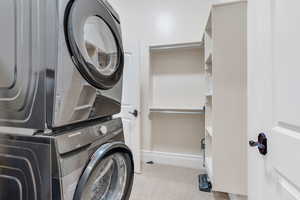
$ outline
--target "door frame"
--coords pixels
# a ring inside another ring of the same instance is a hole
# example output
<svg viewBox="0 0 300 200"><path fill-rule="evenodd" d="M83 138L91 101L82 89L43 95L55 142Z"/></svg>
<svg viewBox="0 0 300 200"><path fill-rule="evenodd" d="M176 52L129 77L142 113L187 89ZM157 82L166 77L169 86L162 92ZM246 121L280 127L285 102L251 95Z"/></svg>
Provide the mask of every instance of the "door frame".
<svg viewBox="0 0 300 200"><path fill-rule="evenodd" d="M273 82L272 77L273 72L272 61L272 38L271 9L270 0L260 1L258 5L258 0L250 0L248 3L248 14L247 29L248 39L247 71L247 90L248 94L247 103L247 123L248 141L253 140L257 140L257 135L261 132L269 132L269 127L272 127L272 108L273 110L272 101L272 86ZM264 171L265 166L264 166L266 157L260 155L256 149L248 147L248 198L251 200L260 200L264 198L260 196L264 187L265 183L263 183ZM265 17L263 18L255 12L263 13ZM266 108L269 112L263 112ZM257 60L258 56L261 60ZM267 108L263 107L267 104Z"/></svg>
<svg viewBox="0 0 300 200"><path fill-rule="evenodd" d="M139 68L139 77L138 84L139 82L138 97L138 104L136 109L138 110L138 116L136 120L137 130L137 134L132 137L132 146L134 146L135 150L134 152L136 157L138 158L136 159L141 161L139 163L135 163L135 173L142 173L142 154L141 156L142 148L142 139L141 141L142 135L142 111L141 98L142 88L141 84L142 78L142 65L140 55L141 55L140 42L141 41L137 41L135 42L129 43L125 43L124 48L124 57L125 59L127 54L128 56L128 54L132 56L132 62L135 62L136 66L137 64ZM123 108L123 103L121 105ZM125 61L124 64L125 66Z"/></svg>

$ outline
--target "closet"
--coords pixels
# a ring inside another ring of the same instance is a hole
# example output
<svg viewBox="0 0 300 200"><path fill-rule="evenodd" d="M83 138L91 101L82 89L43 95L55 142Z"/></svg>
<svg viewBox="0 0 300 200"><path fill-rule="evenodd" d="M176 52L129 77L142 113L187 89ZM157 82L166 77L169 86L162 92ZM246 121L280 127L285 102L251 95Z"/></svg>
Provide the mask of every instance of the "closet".
<svg viewBox="0 0 300 200"><path fill-rule="evenodd" d="M205 118L204 106L205 104L205 95L204 97L205 87L204 54L204 44L200 43L194 43L159 46L152 46L150 49L149 89L150 93L148 101L148 107L151 138L151 152L164 156L163 162L168 162L164 164L172 164L186 167L201 168L202 156L200 141L204 138L205 130L204 126Z"/></svg>
<svg viewBox="0 0 300 200"><path fill-rule="evenodd" d="M201 139L205 137L205 166L214 191L224 192L237 195L247 195L247 127L246 123L247 107L247 38L246 34L247 20L247 1L242 1L212 5L205 29L202 42L186 44L155 46L149 47L149 62L147 86L148 92L145 101L147 117L143 125L146 129L146 137L150 138L145 161L157 161L163 164L173 164L179 166L194 167L201 168L202 164Z"/></svg>
<svg viewBox="0 0 300 200"><path fill-rule="evenodd" d="M240 2L213 5L210 14L205 31L204 38L205 53L206 93L205 133L206 145L206 158L205 162L208 175L212 184L212 190L234 194L247 195L247 154L246 105L247 87L247 61L246 56L247 42L246 31L247 21L246 17L247 13L247 2Z"/></svg>

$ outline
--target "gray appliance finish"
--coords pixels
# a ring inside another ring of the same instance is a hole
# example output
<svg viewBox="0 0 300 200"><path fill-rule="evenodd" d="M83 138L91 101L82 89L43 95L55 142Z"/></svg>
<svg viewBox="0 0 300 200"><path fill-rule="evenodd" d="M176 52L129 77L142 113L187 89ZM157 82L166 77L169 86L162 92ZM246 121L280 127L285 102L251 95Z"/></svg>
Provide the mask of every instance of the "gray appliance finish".
<svg viewBox="0 0 300 200"><path fill-rule="evenodd" d="M134 174L134 168L132 154L128 148L124 143L123 129L121 119L115 119L94 125L70 131L53 133L53 135L45 136L26 136L7 134L0 134L0 199L3 200L102 200L128 200L131 190Z"/></svg>
<svg viewBox="0 0 300 200"><path fill-rule="evenodd" d="M119 16L105 0L11 0L9 1L0 1L0 23L1 29L0 46L0 126L5 126L36 129L36 130L53 129L92 119L110 116L120 112L120 105L122 93L122 76L124 60Z"/></svg>

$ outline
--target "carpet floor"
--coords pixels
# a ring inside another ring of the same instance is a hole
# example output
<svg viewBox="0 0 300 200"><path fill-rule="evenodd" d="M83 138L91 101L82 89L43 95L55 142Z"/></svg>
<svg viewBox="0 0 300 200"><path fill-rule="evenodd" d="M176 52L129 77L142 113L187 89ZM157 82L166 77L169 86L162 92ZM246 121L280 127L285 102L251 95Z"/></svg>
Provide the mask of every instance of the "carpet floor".
<svg viewBox="0 0 300 200"><path fill-rule="evenodd" d="M204 173L198 170L161 165L154 164L152 165L143 165L143 174L135 174L135 180L133 185L132 194L130 200L227 200L229 199L227 195L222 193L212 193L200 192L198 189L198 174Z"/></svg>

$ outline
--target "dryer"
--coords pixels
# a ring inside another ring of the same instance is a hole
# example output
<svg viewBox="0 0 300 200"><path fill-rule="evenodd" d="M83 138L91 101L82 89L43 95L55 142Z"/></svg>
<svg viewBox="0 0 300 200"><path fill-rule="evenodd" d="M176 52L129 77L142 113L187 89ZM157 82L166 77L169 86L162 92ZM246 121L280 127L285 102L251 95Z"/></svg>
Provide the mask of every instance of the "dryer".
<svg viewBox="0 0 300 200"><path fill-rule="evenodd" d="M134 168L132 154L128 148L124 143L124 139L121 119L115 119L110 121L100 122L86 127L76 128L72 130L57 132L50 136L30 136L6 134L0 134L0 199L19 200L116 200L128 200L131 190L134 174Z"/></svg>
<svg viewBox="0 0 300 200"><path fill-rule="evenodd" d="M0 126L5 126L36 129L41 130L63 127L92 119L107 117L120 112L122 91L122 77L124 61L124 57L119 16L105 0L23 0L0 1L0 25L5 28L1 29L0 52Z"/></svg>

